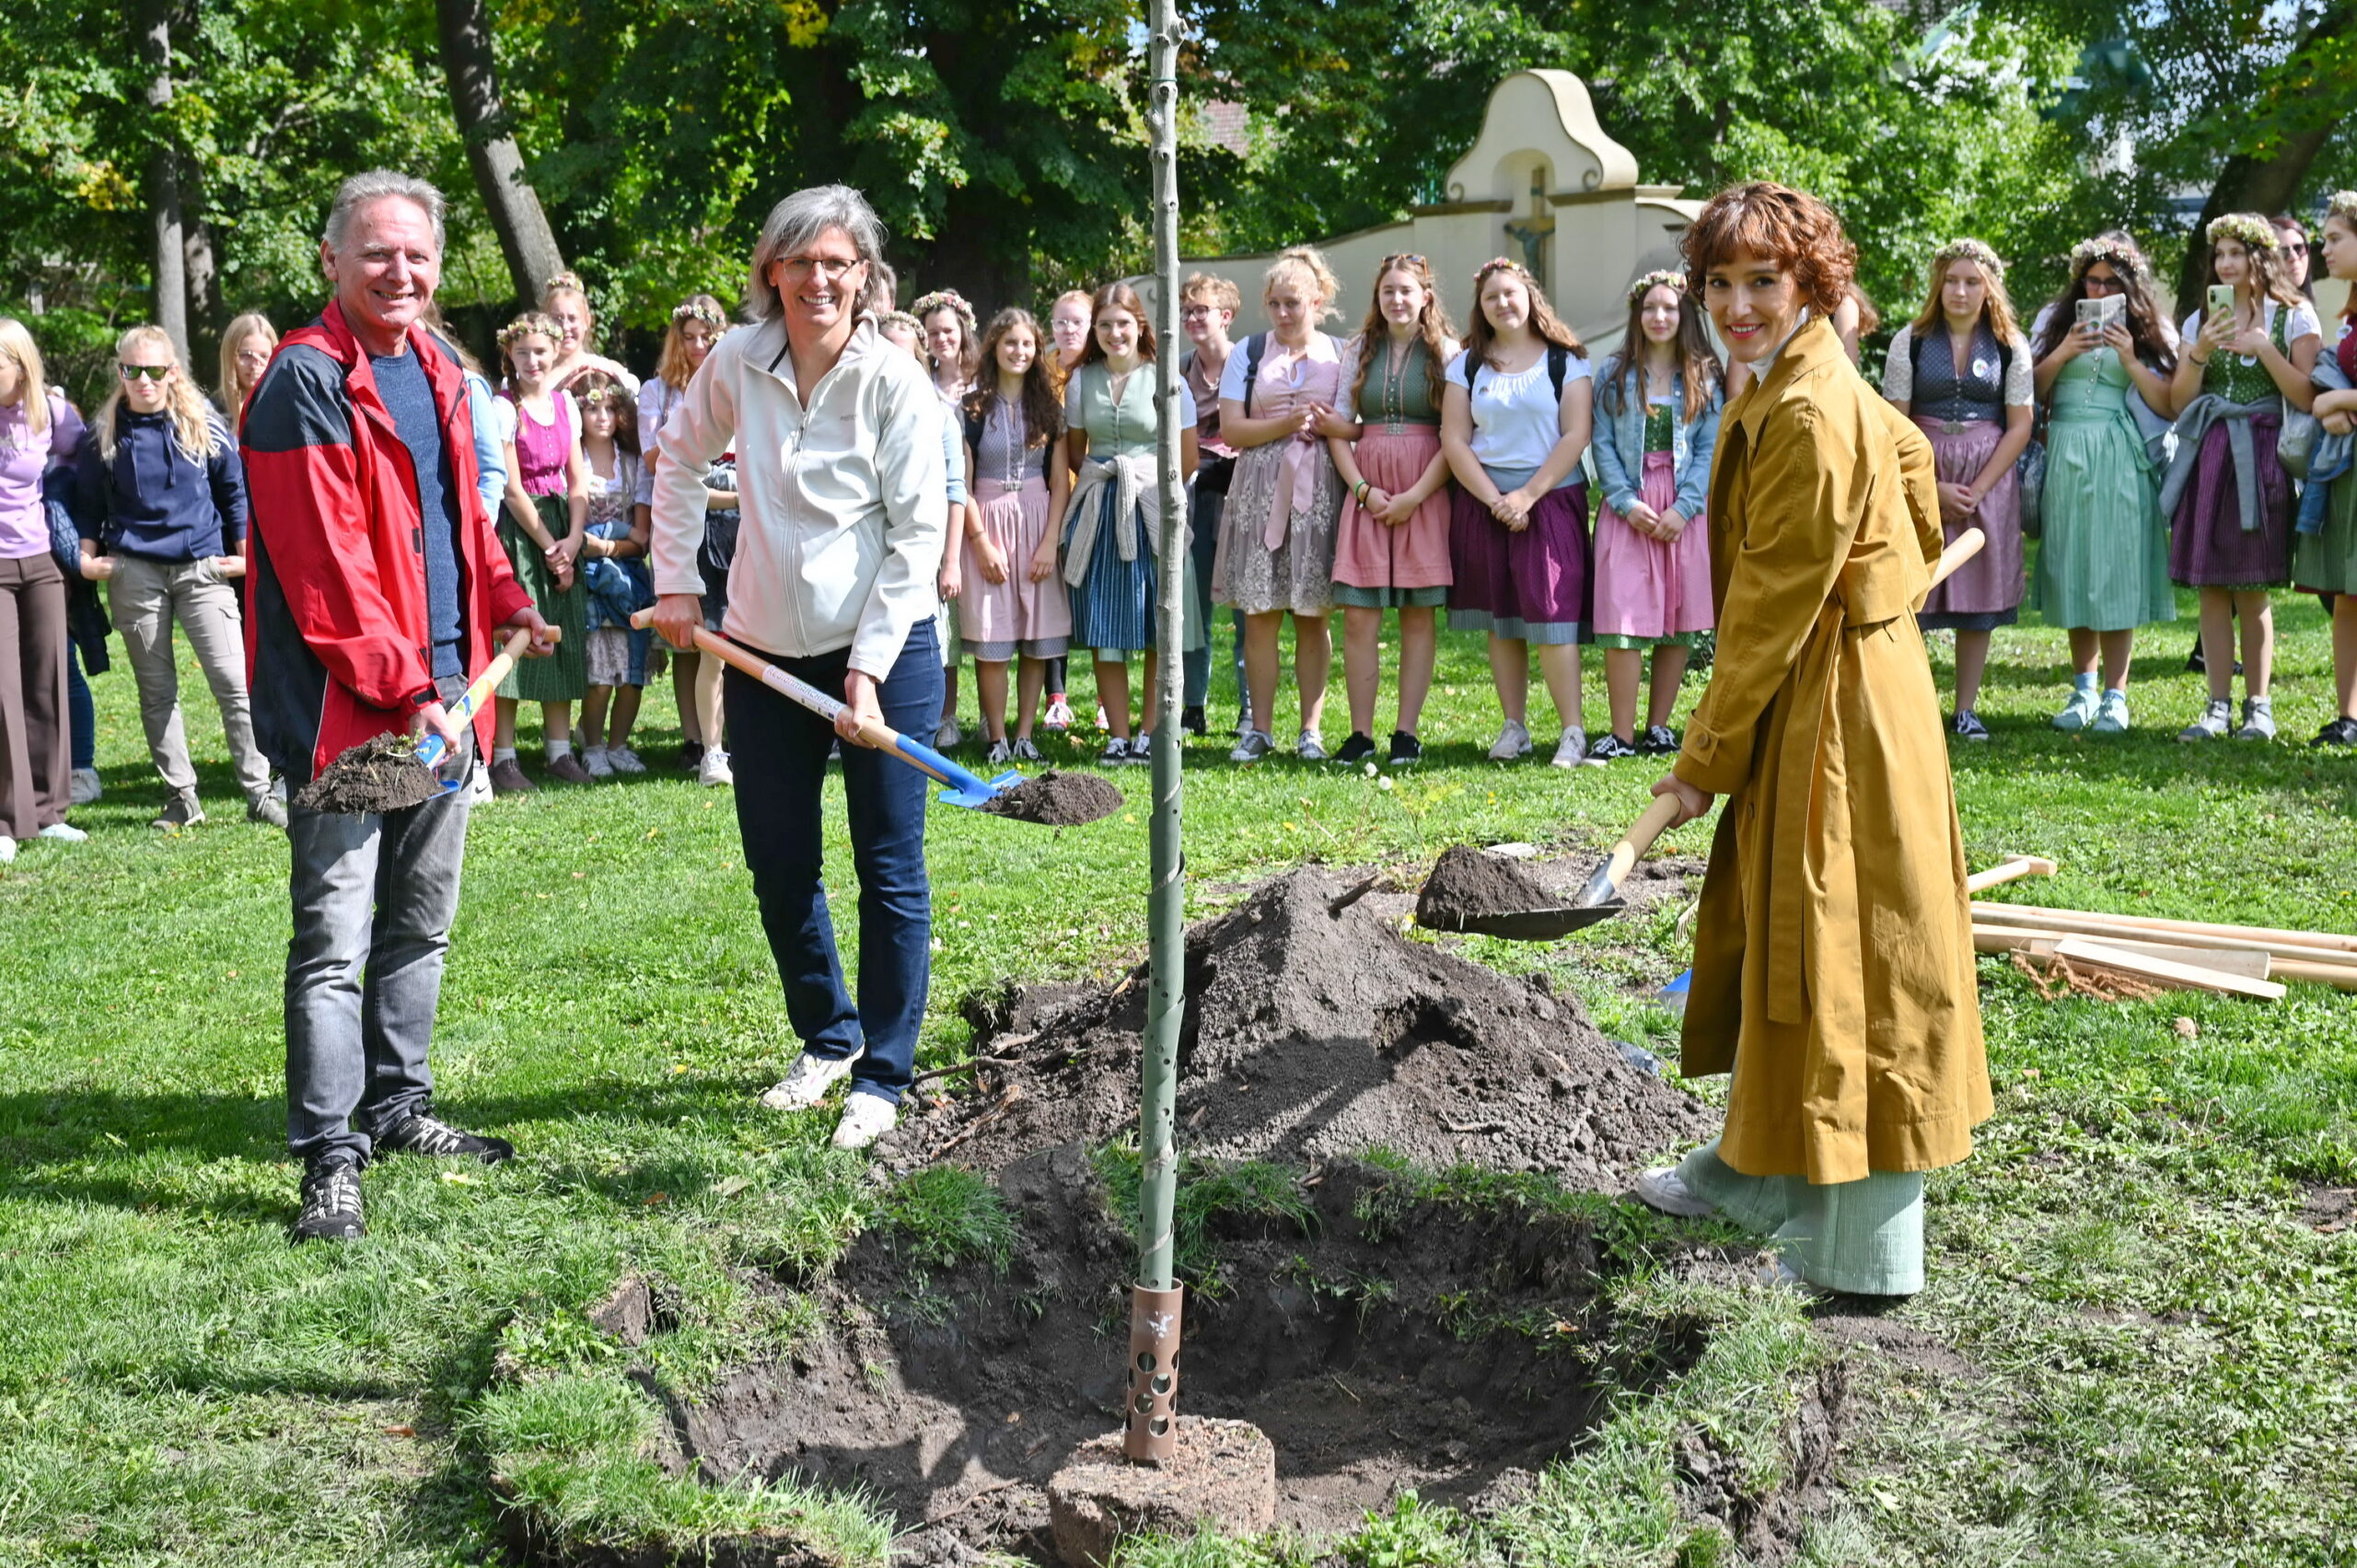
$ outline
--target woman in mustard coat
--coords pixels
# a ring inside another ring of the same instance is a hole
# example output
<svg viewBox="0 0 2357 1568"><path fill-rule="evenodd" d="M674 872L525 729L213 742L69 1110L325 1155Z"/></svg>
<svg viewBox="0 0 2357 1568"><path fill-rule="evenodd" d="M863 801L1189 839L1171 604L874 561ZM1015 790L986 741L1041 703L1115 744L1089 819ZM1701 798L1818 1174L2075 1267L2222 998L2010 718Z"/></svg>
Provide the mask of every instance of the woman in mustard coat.
<svg viewBox="0 0 2357 1568"><path fill-rule="evenodd" d="M1724 1134L1678 1166L1640 1178L1639 1197L1670 1213L1724 1214L1773 1238L1783 1272L1823 1288L1870 1295L1910 1295L1922 1284L1922 1173L1966 1157L1973 1127L1991 1114L1961 845L1938 700L1915 619L1943 543L1933 461L1926 441L1860 377L1831 324L1856 256L1829 209L1803 192L1759 181L1715 196L1682 239L1690 276L1749 384L1724 413L1708 501L1719 654L1672 773L1654 785L1692 820L1725 795L1705 878L1682 1045L1686 1074L1734 1074Z"/></svg>

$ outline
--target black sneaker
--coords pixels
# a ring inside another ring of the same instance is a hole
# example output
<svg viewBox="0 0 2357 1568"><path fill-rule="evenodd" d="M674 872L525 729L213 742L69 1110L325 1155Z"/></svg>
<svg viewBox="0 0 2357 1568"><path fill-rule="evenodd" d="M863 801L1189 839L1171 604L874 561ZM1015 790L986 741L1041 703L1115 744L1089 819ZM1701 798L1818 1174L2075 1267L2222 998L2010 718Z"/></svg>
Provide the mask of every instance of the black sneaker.
<svg viewBox="0 0 2357 1568"><path fill-rule="evenodd" d="M1954 716L1953 732L1957 738L1977 742L1985 742L1991 739L1990 732L1973 710L1957 710Z"/></svg>
<svg viewBox="0 0 2357 1568"><path fill-rule="evenodd" d="M1640 755L1632 742L1622 740L1608 730L1591 744L1585 755L1585 761L1594 763L1605 763Z"/></svg>
<svg viewBox="0 0 2357 1568"><path fill-rule="evenodd" d="M366 1236L358 1162L344 1153L308 1159L301 1183L301 1211L289 1237L295 1243L321 1240L354 1240Z"/></svg>
<svg viewBox="0 0 2357 1568"><path fill-rule="evenodd" d="M1180 720L1180 728L1186 733L1199 738L1208 736L1207 717L1203 704L1191 704L1184 707Z"/></svg>
<svg viewBox="0 0 2357 1568"><path fill-rule="evenodd" d="M706 749L705 746L699 742L684 742L681 747L679 755L678 765L681 771L692 773L699 770Z"/></svg>
<svg viewBox="0 0 2357 1568"><path fill-rule="evenodd" d="M1666 726L1655 726L1649 727L1636 743L1636 749L1640 755L1665 755L1678 753L1681 745L1679 737Z"/></svg>
<svg viewBox="0 0 2357 1568"><path fill-rule="evenodd" d="M417 1112L376 1136L373 1146L380 1153L407 1152L439 1157L469 1157L486 1165L497 1165L514 1157L514 1145L505 1140L470 1133L455 1128L428 1113Z"/></svg>
<svg viewBox="0 0 2357 1568"><path fill-rule="evenodd" d="M2206 672L2206 656L2198 633L2186 659L2184 668L2190 673L2200 674Z"/></svg>
<svg viewBox="0 0 2357 1568"><path fill-rule="evenodd" d="M2311 743L2312 747L2319 748L2357 746L2357 721L2345 716L2333 718L2322 727Z"/></svg>
<svg viewBox="0 0 2357 1568"><path fill-rule="evenodd" d="M1353 731L1330 759L1335 763L1354 766L1367 761L1373 758L1376 749L1371 737L1362 732Z"/></svg>
<svg viewBox="0 0 2357 1568"><path fill-rule="evenodd" d="M1422 760L1422 749L1420 739L1415 734L1395 729L1390 738L1387 761L1387 765L1395 767L1416 765Z"/></svg>

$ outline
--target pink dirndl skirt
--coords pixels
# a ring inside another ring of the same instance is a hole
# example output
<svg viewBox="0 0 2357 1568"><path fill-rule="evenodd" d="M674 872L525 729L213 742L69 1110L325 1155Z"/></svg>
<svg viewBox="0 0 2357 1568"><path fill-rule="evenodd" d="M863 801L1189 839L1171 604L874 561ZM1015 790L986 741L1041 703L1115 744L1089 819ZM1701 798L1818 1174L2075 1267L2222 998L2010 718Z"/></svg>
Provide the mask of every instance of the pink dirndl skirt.
<svg viewBox="0 0 2357 1568"><path fill-rule="evenodd" d="M1451 486L1444 482L1402 525L1387 526L1362 509L1354 497L1346 494L1341 506L1333 571L1334 582L1357 587L1376 589L1448 587L1453 581L1449 545ZM1353 448L1361 475L1375 487L1394 494L1413 487L1441 449L1437 428L1410 424L1395 434L1372 425Z"/></svg>
<svg viewBox="0 0 2357 1568"><path fill-rule="evenodd" d="M990 478L979 479L975 490L985 530L1007 559L1007 581L993 586L983 577L970 542L962 542L963 589L958 602L959 628L968 654L984 662L1001 662L1020 654L1028 657L1052 657L1068 651L1072 626L1070 598L1060 573L1038 583L1029 579L1029 563L1047 534L1050 496L1046 481L1034 472L1016 490Z"/></svg>
<svg viewBox="0 0 2357 1568"><path fill-rule="evenodd" d="M1944 524L1944 538L1951 542L1968 527L1981 527L1987 538L1983 548L1931 593L1918 621L1924 629L1985 630L2014 622L2026 591L2025 555L2017 475L2009 470L1968 519ZM1993 422L1971 421L1960 431L1950 432L1944 422L1918 420L1933 451L1937 482L1967 484L1977 479L2003 436L2003 427Z"/></svg>
<svg viewBox="0 0 2357 1568"><path fill-rule="evenodd" d="M1608 505L1600 506L1594 536L1594 633L1656 639L1713 627L1709 535L1703 516L1694 516L1676 540L1665 543L1639 533ZM1677 490L1674 459L1669 452L1646 453L1640 487L1640 498L1658 514L1671 509Z"/></svg>

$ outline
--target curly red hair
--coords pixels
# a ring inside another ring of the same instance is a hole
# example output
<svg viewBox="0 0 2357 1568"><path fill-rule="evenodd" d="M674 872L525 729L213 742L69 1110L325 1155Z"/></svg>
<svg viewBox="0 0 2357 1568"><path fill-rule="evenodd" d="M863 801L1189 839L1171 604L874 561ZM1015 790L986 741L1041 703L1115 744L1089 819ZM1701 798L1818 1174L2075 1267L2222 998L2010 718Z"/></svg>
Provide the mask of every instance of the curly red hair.
<svg viewBox="0 0 2357 1568"><path fill-rule="evenodd" d="M1693 292L1701 295L1709 270L1741 253L1764 258L1793 275L1801 299L1821 315L1829 317L1844 299L1856 272L1858 251L1831 209L1811 194L1764 180L1733 186L1713 196L1679 241Z"/></svg>

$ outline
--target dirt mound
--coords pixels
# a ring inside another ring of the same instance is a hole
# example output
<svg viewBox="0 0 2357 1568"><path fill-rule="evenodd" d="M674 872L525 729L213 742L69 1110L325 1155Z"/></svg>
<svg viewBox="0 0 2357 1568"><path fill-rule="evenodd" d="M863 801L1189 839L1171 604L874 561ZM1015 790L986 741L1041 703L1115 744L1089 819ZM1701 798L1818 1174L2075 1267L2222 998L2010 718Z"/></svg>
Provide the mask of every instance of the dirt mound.
<svg viewBox="0 0 2357 1568"><path fill-rule="evenodd" d="M1462 931L1469 917L1525 912L1557 906L1559 900L1509 858L1468 846L1455 846L1442 854L1421 890L1416 906L1417 923L1431 929Z"/></svg>
<svg viewBox="0 0 2357 1568"><path fill-rule="evenodd" d="M1634 1067L1592 1026L1577 998L1554 993L1544 976L1514 979L1401 934L1394 913L1333 872L1309 865L1264 884L1231 912L1199 923L1188 935L1178 1114L1182 1145L1190 1156L1301 1162L1344 1157L1378 1145L1434 1169L1468 1162L1501 1168L1549 1170L1576 1186L1617 1191L1645 1158L1707 1133L1714 1120L1693 1098ZM993 1169L1051 1144L1103 1142L1133 1129L1147 978L1142 965L1110 988L1023 988L971 1005L981 1091L931 1115L908 1119L880 1147L888 1163L904 1167L949 1155Z"/></svg>
<svg viewBox="0 0 2357 1568"><path fill-rule="evenodd" d="M417 759L415 738L404 734L381 736L346 750L295 796L295 804L308 809L332 813L359 814L393 812L424 804L440 792L437 779Z"/></svg>
<svg viewBox="0 0 2357 1568"><path fill-rule="evenodd" d="M1104 819L1122 807L1125 796L1108 781L1089 774L1075 774L1051 770L995 796L979 809L1028 822L1054 826L1082 825Z"/></svg>

